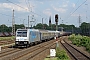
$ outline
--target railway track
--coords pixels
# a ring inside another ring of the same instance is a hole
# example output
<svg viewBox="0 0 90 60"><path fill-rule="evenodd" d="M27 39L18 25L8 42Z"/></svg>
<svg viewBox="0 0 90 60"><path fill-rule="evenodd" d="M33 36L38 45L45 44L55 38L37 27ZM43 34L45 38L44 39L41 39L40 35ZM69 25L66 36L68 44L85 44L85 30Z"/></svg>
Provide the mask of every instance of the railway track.
<svg viewBox="0 0 90 60"><path fill-rule="evenodd" d="M72 46L65 41L63 40L62 39L61 43L65 48L72 56L72 58L73 56L75 60L90 60L90 57L89 57L81 52L77 49Z"/></svg>
<svg viewBox="0 0 90 60"><path fill-rule="evenodd" d="M0 40L0 45L4 45L14 43L14 40Z"/></svg>
<svg viewBox="0 0 90 60"><path fill-rule="evenodd" d="M13 48L12 49L8 48L7 50L4 50L0 52L0 58L6 56L10 54L12 54L16 52L21 51L21 49L17 49Z"/></svg>
<svg viewBox="0 0 90 60"><path fill-rule="evenodd" d="M4 52L0 52L0 60L29 60L30 59L30 60L34 58L34 60L36 59L37 60L37 58L35 56L38 56L38 54L41 54L41 52L45 51L50 48L52 45L54 45L55 43L53 43L54 42L54 40L51 40L52 41L45 42L28 48L25 48L25 49L18 49L17 48L16 49L14 48L14 49L9 49L10 50L4 51ZM35 57L35 58L34 57Z"/></svg>
<svg viewBox="0 0 90 60"><path fill-rule="evenodd" d="M30 49L32 50L19 57L14 60L42 60L41 56L42 58L41 54L40 57L39 54L40 54L46 50L52 45L53 41L49 41L48 43L46 42L43 44L38 45L40 46L35 46L34 49ZM39 56L39 57L35 57L38 56Z"/></svg>

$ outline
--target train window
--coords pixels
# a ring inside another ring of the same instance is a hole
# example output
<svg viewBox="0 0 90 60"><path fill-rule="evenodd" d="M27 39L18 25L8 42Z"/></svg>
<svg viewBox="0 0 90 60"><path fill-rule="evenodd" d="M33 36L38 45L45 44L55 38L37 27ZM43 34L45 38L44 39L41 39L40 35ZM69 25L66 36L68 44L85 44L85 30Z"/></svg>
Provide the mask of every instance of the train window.
<svg viewBox="0 0 90 60"><path fill-rule="evenodd" d="M17 37L27 37L27 32L17 32Z"/></svg>
<svg viewBox="0 0 90 60"><path fill-rule="evenodd" d="M20 31L28 31L26 30L17 30Z"/></svg>

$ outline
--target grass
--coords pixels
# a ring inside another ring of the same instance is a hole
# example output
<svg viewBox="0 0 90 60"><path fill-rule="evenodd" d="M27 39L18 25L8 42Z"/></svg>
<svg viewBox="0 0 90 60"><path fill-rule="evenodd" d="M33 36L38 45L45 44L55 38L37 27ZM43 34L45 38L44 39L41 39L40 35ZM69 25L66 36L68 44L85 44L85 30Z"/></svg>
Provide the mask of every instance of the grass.
<svg viewBox="0 0 90 60"><path fill-rule="evenodd" d="M52 57L48 56L43 60L57 60L57 57Z"/></svg>
<svg viewBox="0 0 90 60"><path fill-rule="evenodd" d="M15 38L15 36L10 36L12 37L0 37L0 40L14 40Z"/></svg>
<svg viewBox="0 0 90 60"><path fill-rule="evenodd" d="M57 58L46 58L43 60L57 60Z"/></svg>
<svg viewBox="0 0 90 60"><path fill-rule="evenodd" d="M67 54L65 50L60 50L60 48L58 46L56 49L56 57L52 57L48 56L43 60L70 60L70 58Z"/></svg>

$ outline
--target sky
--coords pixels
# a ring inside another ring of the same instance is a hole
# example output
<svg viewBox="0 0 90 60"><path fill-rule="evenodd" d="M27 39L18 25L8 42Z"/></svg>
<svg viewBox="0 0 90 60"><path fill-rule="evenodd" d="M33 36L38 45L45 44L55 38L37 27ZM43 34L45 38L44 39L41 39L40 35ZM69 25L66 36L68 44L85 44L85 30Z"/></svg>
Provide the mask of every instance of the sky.
<svg viewBox="0 0 90 60"><path fill-rule="evenodd" d="M89 17L90 15L89 10L90 12L90 0L0 0L0 25L4 24L8 26L12 26L12 22L13 16L12 18L13 14L13 9L14 11L14 16L15 24L24 24L27 28L28 24L28 15L29 17L30 26L33 25L33 26L39 23L42 23L42 18L43 20L43 24L49 24L49 19L51 15L51 23L54 24L55 24L55 15L58 14L58 25L63 24L72 25L72 24L76 26L77 28L79 25L79 15L80 17L80 23L85 22L90 23ZM34 22L31 22L32 21Z"/></svg>

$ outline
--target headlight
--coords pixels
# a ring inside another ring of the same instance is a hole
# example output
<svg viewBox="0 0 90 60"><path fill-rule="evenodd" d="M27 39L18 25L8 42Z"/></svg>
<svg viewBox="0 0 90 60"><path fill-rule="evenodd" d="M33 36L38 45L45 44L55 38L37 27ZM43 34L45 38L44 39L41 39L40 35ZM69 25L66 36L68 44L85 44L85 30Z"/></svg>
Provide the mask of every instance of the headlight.
<svg viewBox="0 0 90 60"><path fill-rule="evenodd" d="M15 43L18 44L18 42Z"/></svg>
<svg viewBox="0 0 90 60"><path fill-rule="evenodd" d="M27 42L24 42L24 44L27 44Z"/></svg>

